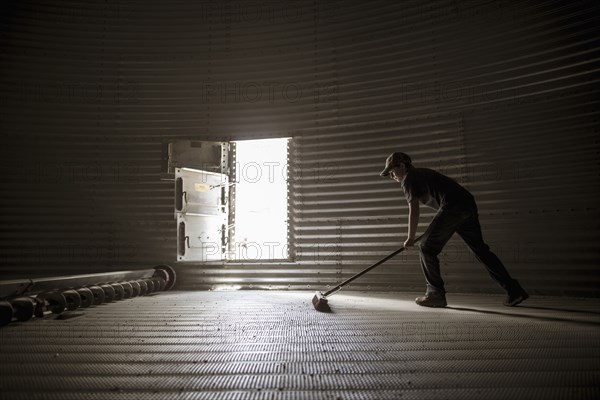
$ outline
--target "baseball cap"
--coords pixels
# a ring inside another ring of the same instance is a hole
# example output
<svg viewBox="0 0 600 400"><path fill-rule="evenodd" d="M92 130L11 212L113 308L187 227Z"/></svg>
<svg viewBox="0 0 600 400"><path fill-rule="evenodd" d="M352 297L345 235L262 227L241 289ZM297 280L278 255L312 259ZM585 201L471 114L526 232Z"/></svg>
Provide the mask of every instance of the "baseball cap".
<svg viewBox="0 0 600 400"><path fill-rule="evenodd" d="M407 154L400 152L395 152L387 157L384 170L379 174L382 176L388 176L391 170L397 166L401 163L412 164L411 158Z"/></svg>

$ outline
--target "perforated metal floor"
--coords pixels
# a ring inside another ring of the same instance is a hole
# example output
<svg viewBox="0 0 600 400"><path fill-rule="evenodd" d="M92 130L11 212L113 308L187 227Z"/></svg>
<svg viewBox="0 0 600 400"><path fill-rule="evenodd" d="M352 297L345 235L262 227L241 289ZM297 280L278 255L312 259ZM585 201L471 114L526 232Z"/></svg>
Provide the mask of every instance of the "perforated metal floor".
<svg viewBox="0 0 600 400"><path fill-rule="evenodd" d="M325 314L315 311L311 303L312 292L237 291L233 292L167 292L156 296L131 299L87 309L82 316L61 320L52 318L12 324L0 329L1 370L0 368L1 399L374 399L600 399L600 300L532 297L520 307L506 308L501 305L502 297L493 295L448 295L449 309L421 308L412 302L416 294L395 294L340 292L329 299L333 313Z"/></svg>

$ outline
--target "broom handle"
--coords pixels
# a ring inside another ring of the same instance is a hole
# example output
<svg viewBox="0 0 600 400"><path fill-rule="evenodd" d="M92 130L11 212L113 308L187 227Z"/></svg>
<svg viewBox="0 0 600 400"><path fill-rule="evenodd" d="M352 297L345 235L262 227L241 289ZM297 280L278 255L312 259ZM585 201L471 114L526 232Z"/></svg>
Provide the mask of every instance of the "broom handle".
<svg viewBox="0 0 600 400"><path fill-rule="evenodd" d="M405 250L404 246L401 247L382 259L360 272L344 281L335 287L328 291L323 294L323 297L326 297L340 290L344 286L361 276L383 263ZM420 238L415 239L415 243L419 241L422 236L418 237Z"/></svg>

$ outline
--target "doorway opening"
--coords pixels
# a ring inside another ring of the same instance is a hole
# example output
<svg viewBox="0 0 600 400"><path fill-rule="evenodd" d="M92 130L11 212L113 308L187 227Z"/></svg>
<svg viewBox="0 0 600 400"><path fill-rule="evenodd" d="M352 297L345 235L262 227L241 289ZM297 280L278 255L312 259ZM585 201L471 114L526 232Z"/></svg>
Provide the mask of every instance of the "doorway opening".
<svg viewBox="0 0 600 400"><path fill-rule="evenodd" d="M233 242L230 251L229 261L240 262L271 260L289 260L288 211L288 164L289 138L278 138L276 139L246 140L233 142L234 160L233 168L232 203L230 210L232 233L230 237Z"/></svg>

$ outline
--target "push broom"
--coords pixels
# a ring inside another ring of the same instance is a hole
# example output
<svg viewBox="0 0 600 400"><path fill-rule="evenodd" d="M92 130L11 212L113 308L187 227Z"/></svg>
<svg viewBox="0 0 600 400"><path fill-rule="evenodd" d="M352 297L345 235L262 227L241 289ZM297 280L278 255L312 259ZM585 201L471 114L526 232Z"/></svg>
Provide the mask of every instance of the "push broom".
<svg viewBox="0 0 600 400"><path fill-rule="evenodd" d="M349 278L333 288L328 291L324 293L319 291L316 292L312 300L312 304L317 311L326 312L332 311L329 306L327 297L331 296L339 291L345 286L351 282L375 268L405 250L405 246L403 246L393 252L362 271ZM414 240L415 244L420 240L422 236Z"/></svg>

